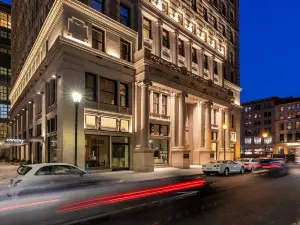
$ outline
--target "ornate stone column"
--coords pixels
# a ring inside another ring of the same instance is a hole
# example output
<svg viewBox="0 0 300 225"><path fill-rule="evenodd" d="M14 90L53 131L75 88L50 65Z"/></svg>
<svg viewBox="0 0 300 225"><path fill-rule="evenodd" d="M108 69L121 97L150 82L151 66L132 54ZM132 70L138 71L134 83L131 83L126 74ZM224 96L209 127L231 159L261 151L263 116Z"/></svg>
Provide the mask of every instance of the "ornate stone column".
<svg viewBox="0 0 300 225"><path fill-rule="evenodd" d="M223 67L223 62L222 60L219 64L218 62L218 69L219 83L220 86L224 87L224 82Z"/></svg>
<svg viewBox="0 0 300 225"><path fill-rule="evenodd" d="M172 42L173 44L172 43L171 56L172 62L176 65L178 65L178 41L179 31L177 30L175 30L173 34Z"/></svg>
<svg viewBox="0 0 300 225"><path fill-rule="evenodd" d="M187 64L186 63L188 71L192 72L192 50L193 42L191 38L187 44L187 48L188 46L186 54L187 57L186 58Z"/></svg>
<svg viewBox="0 0 300 225"><path fill-rule="evenodd" d="M175 114L176 116L176 120L177 124L176 129L176 146L172 148L171 157L171 164L173 167L180 168L189 168L190 166L190 162L189 155L190 151L186 149L185 144L185 135L186 137L185 130L186 109L185 102L185 97L187 97L187 93L186 92L182 92L177 95L177 109Z"/></svg>
<svg viewBox="0 0 300 225"><path fill-rule="evenodd" d="M205 150L211 151L212 147L211 146L211 109L212 103L213 102L209 101L205 103Z"/></svg>
<svg viewBox="0 0 300 225"><path fill-rule="evenodd" d="M209 77L213 82L214 76L214 67L213 66L215 57L213 54L210 58L209 56L210 61L209 59L209 76L211 77Z"/></svg>
<svg viewBox="0 0 300 225"><path fill-rule="evenodd" d="M163 20L159 19L158 20L156 23L156 33L155 31L156 35L156 39L155 37L156 40L154 44L155 44L155 54L160 57L161 57L162 49L162 21Z"/></svg>
<svg viewBox="0 0 300 225"><path fill-rule="evenodd" d="M200 48L197 52L198 56L197 54L198 62L198 68L199 74L202 78L204 75L204 60L203 62L204 58L204 52L203 48Z"/></svg>
<svg viewBox="0 0 300 225"><path fill-rule="evenodd" d="M219 122L219 126L218 143L218 159L223 159L224 143L224 133L223 124L225 123L224 110L225 109L220 109Z"/></svg>
<svg viewBox="0 0 300 225"><path fill-rule="evenodd" d="M172 148L176 146L176 130L175 132L176 128L176 112L175 114L176 110L176 104L175 99L176 101L176 95L175 93L171 93L170 96L170 112L171 128L171 146Z"/></svg>
<svg viewBox="0 0 300 225"><path fill-rule="evenodd" d="M153 83L149 80L144 80L138 82L139 91L138 89L135 94L141 96L137 96L137 100L136 104L138 108L138 112L136 116L137 128L136 143L136 147L133 153L133 170L141 172L150 172L154 170L154 164L153 153L149 147L149 130L150 132L149 123L149 112L150 106L149 108L150 103L149 94L149 87Z"/></svg>
<svg viewBox="0 0 300 225"><path fill-rule="evenodd" d="M231 127L230 114L230 109L225 109L225 123L227 124L227 128L225 132L225 149L226 151L230 151L230 131Z"/></svg>
<svg viewBox="0 0 300 225"><path fill-rule="evenodd" d="M241 118L240 109L236 109L238 110L234 110L236 111L235 118L235 125L236 137L235 154L235 159L240 158L240 151L241 147L240 142L241 141L240 138L241 135L240 134L241 124L240 126L241 120Z"/></svg>

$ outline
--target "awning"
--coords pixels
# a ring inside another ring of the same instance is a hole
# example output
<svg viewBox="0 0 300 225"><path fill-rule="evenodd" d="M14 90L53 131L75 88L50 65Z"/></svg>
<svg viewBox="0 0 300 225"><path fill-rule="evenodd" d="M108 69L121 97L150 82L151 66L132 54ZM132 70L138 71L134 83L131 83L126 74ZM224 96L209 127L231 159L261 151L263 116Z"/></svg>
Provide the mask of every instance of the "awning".
<svg viewBox="0 0 300 225"><path fill-rule="evenodd" d="M28 144L30 142L36 142L43 143L44 139L42 136L35 136L37 137L32 137L28 139L17 139L9 138L5 139L2 143L3 146L20 146Z"/></svg>

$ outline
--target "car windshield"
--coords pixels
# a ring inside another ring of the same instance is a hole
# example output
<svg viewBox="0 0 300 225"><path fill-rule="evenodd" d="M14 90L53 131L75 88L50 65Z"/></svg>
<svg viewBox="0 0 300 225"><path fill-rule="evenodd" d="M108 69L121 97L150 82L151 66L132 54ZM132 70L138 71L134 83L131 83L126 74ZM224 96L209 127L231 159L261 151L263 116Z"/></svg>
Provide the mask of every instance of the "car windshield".
<svg viewBox="0 0 300 225"><path fill-rule="evenodd" d="M249 162L249 159L240 159L242 160L238 160L241 162Z"/></svg>
<svg viewBox="0 0 300 225"><path fill-rule="evenodd" d="M226 163L226 161L222 160L215 160L213 161L209 162L211 163Z"/></svg>
<svg viewBox="0 0 300 225"><path fill-rule="evenodd" d="M24 175L28 173L32 168L33 167L25 166L20 166L17 170L17 171L19 175Z"/></svg>

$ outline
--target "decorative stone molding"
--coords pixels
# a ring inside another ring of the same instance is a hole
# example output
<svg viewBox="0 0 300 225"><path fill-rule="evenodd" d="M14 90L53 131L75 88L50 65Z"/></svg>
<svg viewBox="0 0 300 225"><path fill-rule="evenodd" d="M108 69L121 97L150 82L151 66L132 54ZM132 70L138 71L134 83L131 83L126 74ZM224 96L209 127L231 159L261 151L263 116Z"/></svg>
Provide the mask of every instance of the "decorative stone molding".
<svg viewBox="0 0 300 225"><path fill-rule="evenodd" d="M97 102L96 102L85 100L85 107L94 109L98 109L98 105Z"/></svg>
<svg viewBox="0 0 300 225"><path fill-rule="evenodd" d="M85 22L74 17L70 18L68 18L68 29L69 35L76 39L77 39L84 42L88 42L88 27L85 23Z"/></svg>
<svg viewBox="0 0 300 225"><path fill-rule="evenodd" d="M38 120L42 118L42 112L41 112L37 114L36 115L36 120Z"/></svg>
<svg viewBox="0 0 300 225"><path fill-rule="evenodd" d="M118 106L109 104L101 103L100 104L100 109L105 110L116 112L118 112Z"/></svg>
<svg viewBox="0 0 300 225"><path fill-rule="evenodd" d="M150 113L150 117L161 119L168 120L170 120L170 116L166 115L159 114L155 113Z"/></svg>
<svg viewBox="0 0 300 225"><path fill-rule="evenodd" d="M162 52L163 56L164 56L168 58L170 58L170 49L166 48L167 47L162 46Z"/></svg>
<svg viewBox="0 0 300 225"><path fill-rule="evenodd" d="M55 101L55 103L48 107L47 109L47 113L51 112L57 108L57 104Z"/></svg>
<svg viewBox="0 0 300 225"><path fill-rule="evenodd" d="M180 55L178 55L178 63L184 65L185 65L185 57L184 57Z"/></svg>
<svg viewBox="0 0 300 225"><path fill-rule="evenodd" d="M145 47L150 49L151 50L152 50L153 42L153 40L146 38L144 40L144 45Z"/></svg>
<svg viewBox="0 0 300 225"><path fill-rule="evenodd" d="M137 82L138 85L143 86L152 86L152 81L148 79L143 79L145 80L141 80Z"/></svg>
<svg viewBox="0 0 300 225"><path fill-rule="evenodd" d="M177 97L188 97L188 93L186 92L181 92L177 94Z"/></svg>

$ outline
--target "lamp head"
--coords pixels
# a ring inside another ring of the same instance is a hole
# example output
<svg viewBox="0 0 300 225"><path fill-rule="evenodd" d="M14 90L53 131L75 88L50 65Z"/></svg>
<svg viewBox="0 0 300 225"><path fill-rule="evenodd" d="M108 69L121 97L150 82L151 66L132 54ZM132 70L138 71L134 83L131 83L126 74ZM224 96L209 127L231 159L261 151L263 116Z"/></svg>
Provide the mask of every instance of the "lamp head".
<svg viewBox="0 0 300 225"><path fill-rule="evenodd" d="M227 129L227 124L224 123L222 126L223 129Z"/></svg>
<svg viewBox="0 0 300 225"><path fill-rule="evenodd" d="M76 103L80 103L81 99L82 99L82 95L78 92L73 92L72 95L73 101Z"/></svg>

